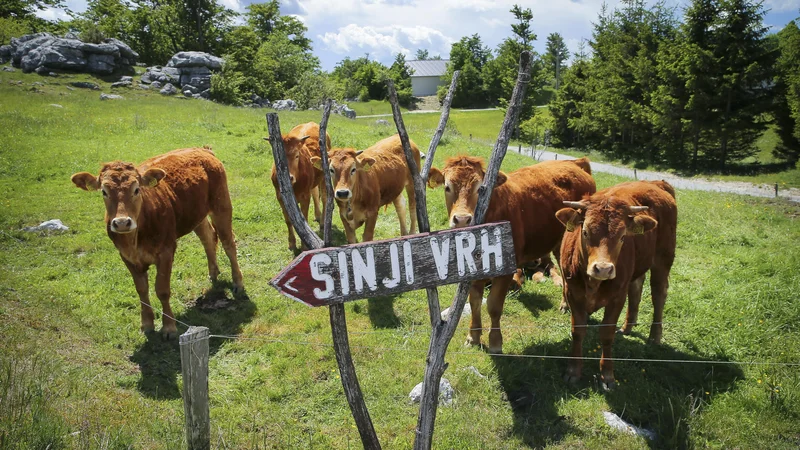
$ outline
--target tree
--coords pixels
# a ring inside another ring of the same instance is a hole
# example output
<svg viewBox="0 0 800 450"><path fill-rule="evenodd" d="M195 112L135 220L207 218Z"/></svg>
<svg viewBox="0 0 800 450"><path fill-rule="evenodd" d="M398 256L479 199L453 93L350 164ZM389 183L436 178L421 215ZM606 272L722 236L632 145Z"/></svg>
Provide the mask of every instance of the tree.
<svg viewBox="0 0 800 450"><path fill-rule="evenodd" d="M546 66L548 71L552 70L552 74L555 81L555 89L557 90L559 86L561 77L560 73L562 62L570 58L570 54L562 36L558 33L552 33L547 37L546 52L544 57Z"/></svg>
<svg viewBox="0 0 800 450"><path fill-rule="evenodd" d="M267 40L268 36L277 31L287 35L292 43L297 46L306 51L312 51L311 40L305 36L307 28L301 21L291 16L281 16L279 10L279 4L278 0L272 0L266 3L254 3L247 6L247 12L245 13L247 24L260 36L262 40Z"/></svg>
<svg viewBox="0 0 800 450"><path fill-rule="evenodd" d="M462 71L457 82L457 86L452 105L458 107L471 106L484 103L487 101L482 74L483 67L492 59L491 50L483 44L479 35L475 34L471 36L466 36L451 46L450 61L445 74L442 78L445 83L439 87L437 94L441 102L444 98L454 71L459 70Z"/></svg>
<svg viewBox="0 0 800 450"><path fill-rule="evenodd" d="M517 20L517 23L511 25L512 31L524 48L537 39L536 35L533 32L531 26L531 22L533 18L532 10L529 8L523 10L519 5L515 4L510 11L514 15Z"/></svg>
<svg viewBox="0 0 800 450"><path fill-rule="evenodd" d="M776 65L774 117L780 142L773 152L775 156L786 160L794 166L800 158L800 31L795 21L790 21L777 35L777 44L779 54Z"/></svg>
<svg viewBox="0 0 800 450"><path fill-rule="evenodd" d="M415 56L416 60L425 60L429 59L429 53L427 49L418 49L416 52Z"/></svg>
<svg viewBox="0 0 800 450"><path fill-rule="evenodd" d="M32 19L37 11L42 11L49 8L64 8L64 0L3 0L0 4L0 18Z"/></svg>
<svg viewBox="0 0 800 450"><path fill-rule="evenodd" d="M393 80L397 94L398 100L401 105L408 107L413 100L413 96L411 82L411 76L412 74L406 62L404 54L398 53L392 65L388 71L388 77Z"/></svg>

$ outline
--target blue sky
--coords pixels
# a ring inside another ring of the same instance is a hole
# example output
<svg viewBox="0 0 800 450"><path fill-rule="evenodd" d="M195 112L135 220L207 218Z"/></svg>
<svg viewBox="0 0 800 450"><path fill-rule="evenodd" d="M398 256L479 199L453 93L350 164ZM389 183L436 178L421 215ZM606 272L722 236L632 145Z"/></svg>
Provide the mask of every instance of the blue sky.
<svg viewBox="0 0 800 450"><path fill-rule="evenodd" d="M313 41L314 52L320 59L323 69L329 71L345 57L359 57L369 52L370 58L389 64L397 53L404 52L409 60L418 48L428 49L431 55L440 54L446 59L452 43L467 35L478 33L485 44L493 48L511 34L510 25L513 18L509 11L515 2L534 11L533 28L538 37L535 45L536 51L543 52L547 35L553 32L562 33L572 53L577 49L580 41L591 37L592 22L597 19L603 0L281 0L281 13L295 15L305 23L309 30L307 34ZM800 0L765 0L764 5L769 11L763 21L777 31L791 20L800 16ZM251 0L218 0L236 11L243 12ZM86 0L67 0L68 8L80 12L86 9ZM48 18L61 17L62 11L46 11L39 14ZM682 8L689 0L667 0L668 4ZM605 2L612 8L620 1L610 0Z"/></svg>

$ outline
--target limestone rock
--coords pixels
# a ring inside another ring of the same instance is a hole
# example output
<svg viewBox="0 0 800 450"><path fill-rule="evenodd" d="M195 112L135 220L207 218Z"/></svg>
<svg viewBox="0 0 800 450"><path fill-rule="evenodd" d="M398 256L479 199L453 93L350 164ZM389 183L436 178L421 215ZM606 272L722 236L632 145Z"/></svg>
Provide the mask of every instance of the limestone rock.
<svg viewBox="0 0 800 450"><path fill-rule="evenodd" d="M110 94L101 93L100 96L100 100L120 100L124 99L124 97L120 95Z"/></svg>
<svg viewBox="0 0 800 450"><path fill-rule="evenodd" d="M280 111L288 110L290 111L294 111L297 109L297 105L295 101L290 99L286 99L284 100L278 100L273 102L272 106L275 110Z"/></svg>
<svg viewBox="0 0 800 450"><path fill-rule="evenodd" d="M454 395L454 391L449 381L445 378L441 378L439 386L439 399L440 403L446 406L450 405L452 403ZM409 397L412 403L419 403L421 400L423 383L421 382L410 392Z"/></svg>
<svg viewBox="0 0 800 450"><path fill-rule="evenodd" d="M179 52L172 57L167 65L169 67L183 68L188 67L205 67L211 69L217 70L221 69L224 61L223 59L203 52L192 52Z"/></svg>
<svg viewBox="0 0 800 450"><path fill-rule="evenodd" d="M175 87L175 86L170 83L167 83L159 92L163 95L173 95L177 93L178 91Z"/></svg>

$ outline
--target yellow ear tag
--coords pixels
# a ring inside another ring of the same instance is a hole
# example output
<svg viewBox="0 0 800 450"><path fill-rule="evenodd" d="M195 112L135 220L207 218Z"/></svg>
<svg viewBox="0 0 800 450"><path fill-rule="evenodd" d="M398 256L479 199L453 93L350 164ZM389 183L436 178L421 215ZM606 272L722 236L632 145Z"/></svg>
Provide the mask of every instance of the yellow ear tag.
<svg viewBox="0 0 800 450"><path fill-rule="evenodd" d="M634 223L631 230L633 234L643 234L644 232L644 226L635 222Z"/></svg>
<svg viewBox="0 0 800 450"><path fill-rule="evenodd" d="M156 178L152 178L152 177L148 180L147 187L153 188L154 187L158 184L158 180Z"/></svg>
<svg viewBox="0 0 800 450"><path fill-rule="evenodd" d="M570 221L565 225L567 233L568 232L571 232L575 230L575 224L571 221Z"/></svg>

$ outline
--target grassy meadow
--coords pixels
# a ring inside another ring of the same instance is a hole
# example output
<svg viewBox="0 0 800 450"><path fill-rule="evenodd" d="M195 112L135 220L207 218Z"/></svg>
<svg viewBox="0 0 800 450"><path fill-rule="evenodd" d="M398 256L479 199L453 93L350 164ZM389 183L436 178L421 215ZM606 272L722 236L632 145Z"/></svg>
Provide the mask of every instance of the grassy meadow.
<svg viewBox="0 0 800 450"><path fill-rule="evenodd" d="M48 78L0 71L0 361L0 448L175 449L184 447L179 346L139 332L139 304L132 280L104 230L102 197L75 188L68 178L77 171L98 171L102 162L118 159L137 162L172 149L210 144L227 167L239 254L247 296L232 296L228 262L220 248L221 280L213 287L208 281L204 252L196 236L181 238L172 274L172 307L181 322L208 326L214 335L238 335L237 339L211 339L210 405L213 448L360 448L360 442L343 393L331 344L327 310L308 308L278 294L267 282L295 257L287 248L286 230L269 176L272 159L266 136L265 110L234 108L203 101L168 98L144 90L123 90L124 101L99 101L99 91L67 90L67 82L90 79L84 76ZM598 385L598 361L586 361L582 381L575 387L562 382L565 361L538 357L568 355L570 319L558 311L561 290L550 283L528 283L506 302L503 322L506 356L492 356L479 349L463 347L468 321L463 319L450 347L446 375L456 391L454 404L439 409L433 447L442 449L591 448L709 448L794 449L800 447L800 367L738 364L743 361L799 362L800 358L800 208L797 204L714 193L678 191L678 247L665 314L663 346L646 345L647 324L615 342L614 357L726 361L730 364L617 362L618 388L606 394ZM418 410L406 397L423 376L430 327L425 292L350 302L345 308L356 370L383 448L411 448ZM491 126L499 129L502 113L454 113L448 133L436 155L436 166L447 157L464 153L489 157L490 147L468 135ZM395 132L394 127L333 116L328 128L334 145L363 148ZM439 116L406 115L407 130L420 147L426 149ZM629 422L657 433L654 441L621 433L604 424L603 411L612 411ZM432 227L447 227L442 190L428 191ZM71 230L53 235L24 232L20 229L57 217ZM391 207L380 215L375 238L392 238L400 233ZM280 113L282 129L320 117L318 112ZM530 164L530 160L510 152L502 165L506 172ZM599 357L597 329L588 333L584 350L588 357ZM647 283L639 320L649 324L652 311ZM595 174L601 189L623 180L604 174ZM441 287L443 308L450 304L455 288ZM333 214L337 243L345 242L338 214Z"/></svg>

